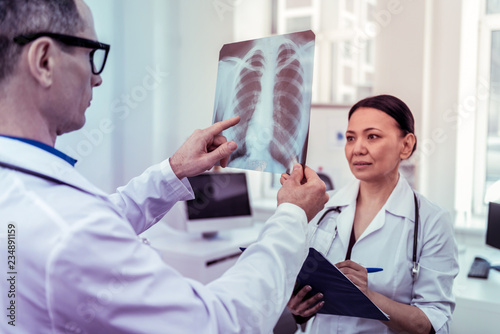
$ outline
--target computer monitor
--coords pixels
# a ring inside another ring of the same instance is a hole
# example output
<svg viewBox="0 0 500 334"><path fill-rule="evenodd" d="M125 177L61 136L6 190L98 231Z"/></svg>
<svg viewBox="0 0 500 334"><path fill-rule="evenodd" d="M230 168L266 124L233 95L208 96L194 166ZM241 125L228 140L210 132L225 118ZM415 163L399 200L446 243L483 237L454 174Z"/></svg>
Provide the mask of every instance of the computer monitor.
<svg viewBox="0 0 500 334"><path fill-rule="evenodd" d="M185 214L186 230L189 232L201 232L204 238L214 237L220 230L239 228L253 225L253 221L246 176L246 173L209 173L188 178L193 189L196 199L185 202Z"/></svg>
<svg viewBox="0 0 500 334"><path fill-rule="evenodd" d="M495 248L500 249L500 203L489 202L488 217L487 225L486 240L486 244L490 246Z"/></svg>

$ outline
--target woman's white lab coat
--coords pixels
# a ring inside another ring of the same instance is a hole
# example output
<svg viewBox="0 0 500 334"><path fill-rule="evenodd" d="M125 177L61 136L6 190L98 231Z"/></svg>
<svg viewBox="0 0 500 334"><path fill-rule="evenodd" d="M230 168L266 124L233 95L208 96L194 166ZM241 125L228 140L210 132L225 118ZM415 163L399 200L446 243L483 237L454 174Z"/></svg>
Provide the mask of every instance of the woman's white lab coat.
<svg viewBox="0 0 500 334"><path fill-rule="evenodd" d="M381 272L368 274L368 287L395 301L419 307L428 317L437 334L448 333L449 322L455 304L452 289L453 281L458 272L457 249L454 237L451 219L448 213L417 193L420 219L418 236L417 257L420 267L418 278L414 281L412 277L412 261L415 211L413 191L404 177L400 176L398 183L384 206L352 247L351 260L366 266L384 268ZM319 213L310 223L311 245L324 255L334 264L345 260L355 213L356 201L359 189L359 181L355 180L350 184L334 193L324 208L339 207L341 213L332 212L325 217L318 227L317 223L323 212ZM353 317L317 314L313 321L311 332L315 334L338 333L394 333L380 321Z"/></svg>
<svg viewBox="0 0 500 334"><path fill-rule="evenodd" d="M176 201L190 199L192 195L190 186L184 181L179 181L172 172L168 161L152 167L110 197L103 193L86 180L68 163L52 154L25 143L6 138L0 138L0 162L42 174L46 178L0 166L0 240L2 277L9 271L15 271L15 298L8 298L6 280L2 279L0 305L4 315L0 325L0 333L149 333L270 333L291 293L296 276L307 254L306 237L307 223L304 211L290 203L282 205L264 227L259 242L249 247L241 256L239 262L220 279L206 286L185 278L163 262L159 254L136 236L161 218ZM7 229L9 224L15 224L15 269L7 270ZM15 303L15 327L9 325L5 315L12 299Z"/></svg>

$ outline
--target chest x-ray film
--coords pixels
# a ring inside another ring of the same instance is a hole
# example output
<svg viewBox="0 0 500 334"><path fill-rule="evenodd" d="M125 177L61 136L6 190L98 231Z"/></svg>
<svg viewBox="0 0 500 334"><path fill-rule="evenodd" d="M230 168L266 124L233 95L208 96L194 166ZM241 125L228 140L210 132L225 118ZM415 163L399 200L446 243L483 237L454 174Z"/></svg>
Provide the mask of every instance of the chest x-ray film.
<svg viewBox="0 0 500 334"><path fill-rule="evenodd" d="M228 167L279 173L290 172L295 162L305 164L309 129L315 34L311 31L300 32L229 44L224 45L220 51L213 123L239 115L241 119L239 124L223 132L227 139L235 141L239 148L230 156Z"/></svg>

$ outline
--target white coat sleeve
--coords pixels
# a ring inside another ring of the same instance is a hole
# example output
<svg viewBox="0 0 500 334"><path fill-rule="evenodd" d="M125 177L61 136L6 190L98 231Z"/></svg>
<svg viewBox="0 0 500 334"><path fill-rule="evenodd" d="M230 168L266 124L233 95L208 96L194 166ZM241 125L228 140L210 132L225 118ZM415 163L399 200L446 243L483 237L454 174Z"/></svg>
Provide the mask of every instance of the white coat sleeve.
<svg viewBox="0 0 500 334"><path fill-rule="evenodd" d="M114 205L118 207L118 211L131 223L136 234L140 234L149 228L161 219L172 207L177 201L181 201L193 199L194 197L191 187L187 179L179 180L173 172L168 159L160 163L149 168L139 176L134 178L125 186L118 188L116 193L112 194L108 198Z"/></svg>
<svg viewBox="0 0 500 334"><path fill-rule="evenodd" d="M276 213L265 225L258 242L250 246L243 252L235 266L229 270L219 279L208 285L210 292L216 294L218 302L213 304L213 310L217 313L224 313L223 307L232 314L231 318L240 320L237 322L233 321L227 322L229 318L225 318L225 323L220 323L216 333L226 333L227 328L233 329L227 333L271 333L292 294L297 276L308 253L307 234L307 219L304 212L299 208L290 204L281 204ZM245 290L249 293L235 295L234 292ZM295 224L290 224L293 220Z"/></svg>
<svg viewBox="0 0 500 334"><path fill-rule="evenodd" d="M453 283L454 279L458 273L458 253L453 230L451 218L449 214L443 210L430 217L430 221L425 224L423 239L424 241L420 258L420 272L418 278L414 284L414 296L411 304L420 308L427 316L437 334L449 333L449 324L455 304L453 293Z"/></svg>
<svg viewBox="0 0 500 334"><path fill-rule="evenodd" d="M292 291L295 278L307 254L306 239L307 224L304 211L292 204L283 204L265 225L258 242L249 247L234 266L222 277L207 286L185 278L163 262L159 254L151 247L142 243L128 224L124 224L121 218L103 202L87 208L95 213L90 217L82 217L61 239L53 250L47 266L47 302L54 333L146 333L150 334L165 333L199 334L204 333L270 333Z"/></svg>

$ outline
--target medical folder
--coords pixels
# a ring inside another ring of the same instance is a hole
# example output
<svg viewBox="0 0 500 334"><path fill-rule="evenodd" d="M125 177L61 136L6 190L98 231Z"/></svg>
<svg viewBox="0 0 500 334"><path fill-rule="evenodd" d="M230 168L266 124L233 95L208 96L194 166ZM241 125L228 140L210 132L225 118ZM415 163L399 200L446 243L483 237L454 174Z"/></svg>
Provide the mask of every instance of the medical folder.
<svg viewBox="0 0 500 334"><path fill-rule="evenodd" d="M312 286L312 290L307 294L306 298L313 296L317 293L321 292L324 296L322 300L325 302L323 306L317 313L366 318L387 321L390 317L379 308L351 281L334 265L326 259L323 255L313 248L309 248L309 253L297 277L296 292L306 285Z"/></svg>

